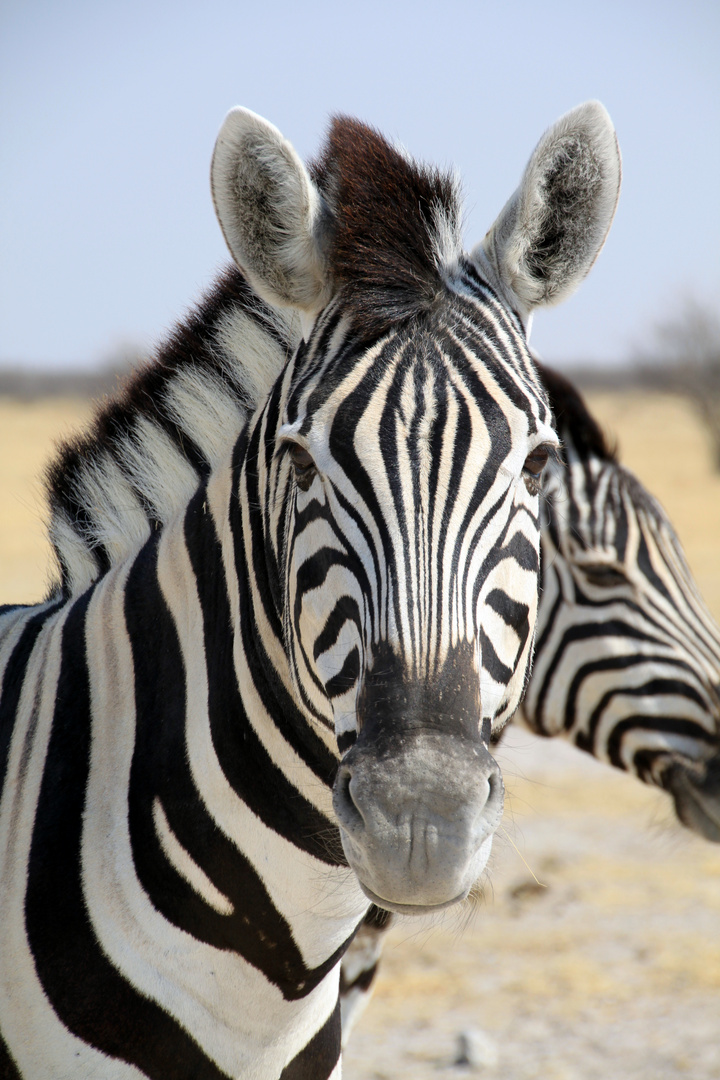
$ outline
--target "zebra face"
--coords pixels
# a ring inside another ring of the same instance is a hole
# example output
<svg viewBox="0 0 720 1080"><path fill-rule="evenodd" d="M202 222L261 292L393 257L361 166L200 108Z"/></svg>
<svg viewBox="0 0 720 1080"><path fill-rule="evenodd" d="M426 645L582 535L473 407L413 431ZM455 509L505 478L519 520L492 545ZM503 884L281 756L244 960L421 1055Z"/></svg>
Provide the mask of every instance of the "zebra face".
<svg viewBox="0 0 720 1080"><path fill-rule="evenodd" d="M533 728L549 735L562 732L591 754L671 792L679 819L708 839L720 842L720 631L699 595L676 534L661 507L632 474L616 461L579 399L572 402L576 422L562 431L566 464L548 473L542 548L543 585L533 677L522 709ZM570 416L567 388L554 376L553 399L560 415Z"/></svg>
<svg viewBox="0 0 720 1080"><path fill-rule="evenodd" d="M481 686L478 718L491 724L504 721L516 706L522 690L537 605L538 481L550 450L558 443L541 392L536 385L521 404L494 399L477 341L467 334L461 364L440 346L445 328L456 320L450 303L448 313L433 326L394 335L363 357L344 357L347 375L324 367L310 382L302 371L289 394L289 418L277 436L291 486L294 516L287 530L285 625L296 683L308 708L334 721L341 745L357 731L356 714L361 672L369 666L376 643L388 642L410 672L423 673L441 666L443 656L460 643L471 644L475 676Z"/></svg>
<svg viewBox="0 0 720 1080"><path fill-rule="evenodd" d="M297 696L315 721L334 728L342 757L334 799L346 854L369 898L398 910L440 907L464 897L484 866L504 802L501 775L487 748L490 732L517 708L528 668L536 613L539 533L538 480L556 438L542 394L527 375L511 395L488 370L481 335L470 325L458 336L458 313L472 311L471 294L463 292L431 320L387 337L361 354L340 348L335 364L323 357L318 371L309 375L328 326L323 323L300 357L288 393L287 420L277 435L290 493L285 539L285 635Z"/></svg>
<svg viewBox="0 0 720 1080"><path fill-rule="evenodd" d="M619 193L620 161L612 125L601 106L591 102L564 117L540 140L519 186L480 246L464 255L459 230L460 206L454 178L417 165L371 129L349 118L335 118L323 155L307 170L277 129L245 109L232 110L219 134L212 166L213 195L223 233L238 264L263 300L299 311L305 337L261 422L274 458L263 521L273 536L270 578L278 571L286 657L297 698L310 723L335 732L341 757L332 797L347 859L369 898L392 910L419 911L443 907L464 897L485 864L502 805L502 782L487 747L492 727L500 725L518 705L528 669L537 608L539 476L556 439L547 403L526 345L525 322L534 308L570 294L591 266L607 234Z"/></svg>

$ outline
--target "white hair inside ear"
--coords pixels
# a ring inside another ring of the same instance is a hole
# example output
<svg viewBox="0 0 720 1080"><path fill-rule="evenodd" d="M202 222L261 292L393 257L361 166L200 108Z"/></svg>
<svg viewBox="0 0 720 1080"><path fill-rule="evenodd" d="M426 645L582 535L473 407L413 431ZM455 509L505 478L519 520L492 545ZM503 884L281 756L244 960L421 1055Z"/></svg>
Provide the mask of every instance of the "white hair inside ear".
<svg viewBox="0 0 720 1080"><path fill-rule="evenodd" d="M563 116L543 135L529 161L519 185L480 245L471 254L491 275L529 327L529 315L535 307L557 303L571 294L587 274L605 242L617 205L621 181L621 158L614 129L606 109L597 101L589 101Z"/></svg>
<svg viewBox="0 0 720 1080"><path fill-rule="evenodd" d="M257 293L271 305L288 305L306 312L316 312L329 299L327 275L321 248L323 223L329 212L298 154L276 127L248 109L237 107L228 113L217 138L211 166L211 188L218 220L233 258Z"/></svg>

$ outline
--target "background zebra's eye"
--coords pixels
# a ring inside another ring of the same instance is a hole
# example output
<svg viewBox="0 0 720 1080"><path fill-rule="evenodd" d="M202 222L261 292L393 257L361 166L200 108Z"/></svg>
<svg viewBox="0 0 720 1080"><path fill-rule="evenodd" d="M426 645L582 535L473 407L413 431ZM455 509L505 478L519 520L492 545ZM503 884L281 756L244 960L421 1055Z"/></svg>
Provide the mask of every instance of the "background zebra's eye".
<svg viewBox="0 0 720 1080"><path fill-rule="evenodd" d="M586 578L589 583L596 586L609 588L615 586L623 585L627 583L627 578L622 572L617 570L610 566L603 564L598 564L593 566L583 566L582 570Z"/></svg>
<svg viewBox="0 0 720 1080"><path fill-rule="evenodd" d="M534 495L539 493L541 475L550 457L550 451L548 446L544 445L540 445L533 450L526 458L523 469L526 486L529 492Z"/></svg>
<svg viewBox="0 0 720 1080"><path fill-rule="evenodd" d="M301 490L308 491L316 472L316 467L313 459L310 453L303 447L296 443L292 443L289 448L288 453L295 472L296 481Z"/></svg>

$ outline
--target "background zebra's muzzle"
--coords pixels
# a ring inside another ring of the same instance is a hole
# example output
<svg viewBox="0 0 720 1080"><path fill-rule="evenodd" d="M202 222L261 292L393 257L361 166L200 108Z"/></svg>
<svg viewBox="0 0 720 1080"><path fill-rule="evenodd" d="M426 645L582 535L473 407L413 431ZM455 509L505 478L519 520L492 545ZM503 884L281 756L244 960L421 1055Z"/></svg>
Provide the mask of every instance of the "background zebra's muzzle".
<svg viewBox="0 0 720 1080"><path fill-rule="evenodd" d="M682 823L708 840L720 843L720 750L705 761L692 762L685 758L672 762L663 775L663 785L673 796L677 815Z"/></svg>
<svg viewBox="0 0 720 1080"><path fill-rule="evenodd" d="M502 815L504 792L500 769L479 738L475 740L431 732L398 733L371 744L360 738L340 764L334 790L334 805L348 862L357 875L364 892L376 905L401 913L421 914L446 907L464 899L484 869L490 852L492 837Z"/></svg>

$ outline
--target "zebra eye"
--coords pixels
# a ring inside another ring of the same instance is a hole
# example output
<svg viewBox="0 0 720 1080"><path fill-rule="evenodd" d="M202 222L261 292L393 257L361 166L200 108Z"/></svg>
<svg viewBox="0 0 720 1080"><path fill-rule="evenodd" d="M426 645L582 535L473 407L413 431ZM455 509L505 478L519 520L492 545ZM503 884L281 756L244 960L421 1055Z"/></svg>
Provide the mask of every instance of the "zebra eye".
<svg viewBox="0 0 720 1080"><path fill-rule="evenodd" d="M301 490L308 491L316 472L316 467L313 459L310 453L303 447L296 443L292 443L289 448L288 453L295 472L296 481Z"/></svg>
<svg viewBox="0 0 720 1080"><path fill-rule="evenodd" d="M540 445L535 448L527 457L524 464L524 477L527 488L530 494L535 495L539 493L540 489L540 481L541 475L550 457L550 451L547 445Z"/></svg>
<svg viewBox="0 0 720 1080"><path fill-rule="evenodd" d="M591 585L608 588L626 584L627 580L623 573L605 564L599 564L591 566L583 566L582 570L587 580Z"/></svg>

